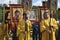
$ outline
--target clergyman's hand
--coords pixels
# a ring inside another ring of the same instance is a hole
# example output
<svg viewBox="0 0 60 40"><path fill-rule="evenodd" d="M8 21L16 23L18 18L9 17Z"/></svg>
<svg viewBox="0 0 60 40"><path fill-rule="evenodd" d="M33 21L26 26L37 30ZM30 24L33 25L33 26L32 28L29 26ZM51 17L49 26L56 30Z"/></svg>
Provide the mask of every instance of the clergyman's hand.
<svg viewBox="0 0 60 40"><path fill-rule="evenodd" d="M47 32L51 34L51 31L50 30L46 30Z"/></svg>

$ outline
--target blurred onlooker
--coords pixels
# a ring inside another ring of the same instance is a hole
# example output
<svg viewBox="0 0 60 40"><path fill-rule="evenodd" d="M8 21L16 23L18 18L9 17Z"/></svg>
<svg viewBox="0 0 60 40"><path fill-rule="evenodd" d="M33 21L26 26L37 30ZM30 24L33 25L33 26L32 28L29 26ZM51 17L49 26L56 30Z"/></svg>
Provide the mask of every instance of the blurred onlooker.
<svg viewBox="0 0 60 40"><path fill-rule="evenodd" d="M39 30L38 22L34 22L32 25L33 31L33 40L38 40L38 36Z"/></svg>
<svg viewBox="0 0 60 40"><path fill-rule="evenodd" d="M58 13L58 16L59 20L57 21L58 25L58 35L57 40L60 40L60 13Z"/></svg>
<svg viewBox="0 0 60 40"><path fill-rule="evenodd" d="M16 36L18 23L19 21L19 14L21 14L19 10L17 10L14 12L15 14L12 19L11 22L12 26L11 30L12 29L13 36L13 40L18 40L17 36Z"/></svg>
<svg viewBox="0 0 60 40"><path fill-rule="evenodd" d="M4 36L4 40L8 39L7 38L7 34L8 28L7 30L8 27L10 18L7 18L11 16L9 16L10 12L8 10L5 14L4 25L4 30L3 28Z"/></svg>

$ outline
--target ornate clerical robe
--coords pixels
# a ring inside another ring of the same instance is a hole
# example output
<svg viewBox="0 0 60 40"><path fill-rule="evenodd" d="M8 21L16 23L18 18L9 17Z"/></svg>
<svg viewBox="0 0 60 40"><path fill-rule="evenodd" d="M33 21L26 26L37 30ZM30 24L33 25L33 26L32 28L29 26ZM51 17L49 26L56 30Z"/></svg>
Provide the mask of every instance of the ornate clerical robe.
<svg viewBox="0 0 60 40"><path fill-rule="evenodd" d="M42 40L56 40L55 34L56 30L57 29L58 29L57 23L55 19L53 18L49 18L47 19L43 19L40 23L40 30L42 34ZM48 31L49 29L51 32L51 33ZM54 27L49 26L52 25Z"/></svg>
<svg viewBox="0 0 60 40"><path fill-rule="evenodd" d="M30 30L31 30L31 22L28 19L25 24L25 22L24 20L20 20L18 24L18 27L17 27L17 36L19 36L19 40L23 40L26 39L26 40L30 40ZM26 24L28 24L26 25ZM27 28L26 28L27 27ZM26 33L25 33L26 32Z"/></svg>

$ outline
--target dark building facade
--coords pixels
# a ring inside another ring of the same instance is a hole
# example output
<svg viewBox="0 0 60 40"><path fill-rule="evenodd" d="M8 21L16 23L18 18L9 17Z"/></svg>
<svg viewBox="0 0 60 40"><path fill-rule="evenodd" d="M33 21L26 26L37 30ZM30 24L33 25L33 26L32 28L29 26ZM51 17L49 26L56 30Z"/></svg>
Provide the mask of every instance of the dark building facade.
<svg viewBox="0 0 60 40"><path fill-rule="evenodd" d="M23 8L27 10L27 9L31 9L32 5L32 0L18 0L18 4L20 4L24 7Z"/></svg>
<svg viewBox="0 0 60 40"><path fill-rule="evenodd" d="M43 1L42 4L44 7L48 7L48 1Z"/></svg>
<svg viewBox="0 0 60 40"><path fill-rule="evenodd" d="M60 8L58 8L58 13L60 13Z"/></svg>
<svg viewBox="0 0 60 40"><path fill-rule="evenodd" d="M56 9L57 11L57 1L59 0L48 0L48 8L55 11Z"/></svg>
<svg viewBox="0 0 60 40"><path fill-rule="evenodd" d="M26 7L26 10L31 9L32 5L32 0L23 0L22 4L25 9Z"/></svg>
<svg viewBox="0 0 60 40"><path fill-rule="evenodd" d="M42 4L44 7L48 7L50 9L48 10L52 10L49 12L55 12L57 9L57 1L59 0L46 0L48 1L43 1Z"/></svg>

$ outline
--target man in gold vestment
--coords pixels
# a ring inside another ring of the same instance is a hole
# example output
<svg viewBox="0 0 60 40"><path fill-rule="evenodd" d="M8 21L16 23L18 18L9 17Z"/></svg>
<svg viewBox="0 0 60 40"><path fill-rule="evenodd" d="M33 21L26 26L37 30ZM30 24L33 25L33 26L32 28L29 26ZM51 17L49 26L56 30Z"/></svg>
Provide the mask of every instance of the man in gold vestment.
<svg viewBox="0 0 60 40"><path fill-rule="evenodd" d="M46 12L43 14L44 18L40 23L40 30L42 34L42 40L56 40L55 34L56 30L57 29L58 29L57 23L55 19L51 16L51 19L48 13Z"/></svg>
<svg viewBox="0 0 60 40"><path fill-rule="evenodd" d="M30 35L30 33L32 26L31 22L28 18L26 13L24 13L23 16L23 18L25 22L25 26L26 36L26 40L31 40Z"/></svg>
<svg viewBox="0 0 60 40"><path fill-rule="evenodd" d="M32 27L30 20L27 20L27 15L25 14L24 13L22 18L20 18L17 29L17 36L19 36L19 40L30 40L30 35L31 25Z"/></svg>

